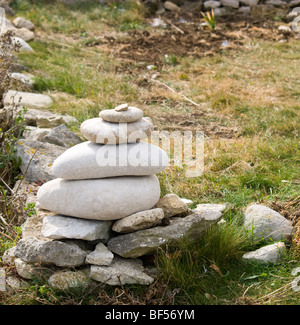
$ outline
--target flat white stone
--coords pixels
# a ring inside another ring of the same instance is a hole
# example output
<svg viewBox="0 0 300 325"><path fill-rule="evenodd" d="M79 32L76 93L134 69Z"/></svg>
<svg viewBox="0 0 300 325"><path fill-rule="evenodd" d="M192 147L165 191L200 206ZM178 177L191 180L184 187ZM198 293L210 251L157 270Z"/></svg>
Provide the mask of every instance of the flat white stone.
<svg viewBox="0 0 300 325"><path fill-rule="evenodd" d="M144 142L115 145L106 145L96 144L88 141L76 145L67 150L54 161L52 171L56 177L66 179L87 179L102 178L122 176L138 176L149 175L158 173L168 166L169 162L168 155L162 149L157 146Z"/></svg>
<svg viewBox="0 0 300 325"><path fill-rule="evenodd" d="M133 176L86 180L65 180L58 178L46 183L42 185L37 194L37 198L40 206L40 208L58 213L59 214L86 219L105 220L116 220L127 216L137 212L151 209L157 202L160 196L160 183L155 175L143 176L137 177Z"/></svg>
<svg viewBox="0 0 300 325"><path fill-rule="evenodd" d="M164 212L161 208L158 208L149 210L145 211L142 211L121 219L116 221L113 226L112 230L119 233L128 233L133 232L139 230L146 229L156 225L160 223L164 217Z"/></svg>
<svg viewBox="0 0 300 325"><path fill-rule="evenodd" d="M123 111L127 111L129 106L126 102L125 104L122 104L114 108L115 111L119 112Z"/></svg>
<svg viewBox="0 0 300 325"><path fill-rule="evenodd" d="M22 92L14 90L9 90L6 94L3 101L4 102L4 106L8 106L13 104L27 107L28 108L40 109L41 108L46 108L50 107L53 103L53 101L49 96L41 94L34 93Z"/></svg>
<svg viewBox="0 0 300 325"><path fill-rule="evenodd" d="M244 261L245 260L257 262L272 263L274 263L280 261L287 251L285 244L283 242L279 242L270 245L264 246L254 251L245 253L243 256Z"/></svg>
<svg viewBox="0 0 300 325"><path fill-rule="evenodd" d="M150 136L151 132L154 128L152 124L149 120L145 118L141 118L139 121L130 123L112 123L105 121L101 118L95 118L84 121L81 125L80 130L83 136L88 140L94 143L105 144L109 144L130 143L137 142L140 140L146 139Z"/></svg>
<svg viewBox="0 0 300 325"><path fill-rule="evenodd" d="M114 254L110 251L107 248L103 243L98 243L96 246L94 251L87 255L86 260L86 264L101 265L106 265L106 266L110 265L114 257Z"/></svg>
<svg viewBox="0 0 300 325"><path fill-rule="evenodd" d="M115 257L111 265L109 266L100 266L92 265L90 271L90 278L97 281L110 285L116 285L135 284L148 285L152 283L154 279L146 274L142 265L141 261L137 259L124 259L120 257Z"/></svg>
<svg viewBox="0 0 300 325"><path fill-rule="evenodd" d="M208 203L204 204L198 204L196 208L192 211L198 212L196 211L212 211L210 210L222 212L226 209L226 203L224 204L213 204Z"/></svg>
<svg viewBox="0 0 300 325"><path fill-rule="evenodd" d="M56 215L52 216L51 215L44 217L43 221L42 232L41 232L44 237L54 239L78 239L91 241L96 240L102 240L107 241L110 237L110 232L112 225L112 221L107 221L89 220L70 217L60 215Z"/></svg>
<svg viewBox="0 0 300 325"><path fill-rule="evenodd" d="M112 109L104 110L99 113L99 116L104 120L108 122L117 123L130 123L135 122L139 120L143 117L143 112L141 109L134 107L126 107L128 108L124 111L123 109L123 111L119 109Z"/></svg>

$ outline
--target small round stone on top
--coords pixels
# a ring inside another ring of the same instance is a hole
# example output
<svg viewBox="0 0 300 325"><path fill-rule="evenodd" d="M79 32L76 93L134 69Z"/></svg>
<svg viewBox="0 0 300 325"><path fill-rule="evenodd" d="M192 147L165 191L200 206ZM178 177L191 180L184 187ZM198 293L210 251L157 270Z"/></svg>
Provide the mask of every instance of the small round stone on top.
<svg viewBox="0 0 300 325"><path fill-rule="evenodd" d="M114 109L112 109L104 110L99 113L99 117L100 117L105 121L113 123L131 123L139 121L143 116L143 111L140 109L135 107L127 106L125 109L125 105L129 105L127 104L123 104Z"/></svg>

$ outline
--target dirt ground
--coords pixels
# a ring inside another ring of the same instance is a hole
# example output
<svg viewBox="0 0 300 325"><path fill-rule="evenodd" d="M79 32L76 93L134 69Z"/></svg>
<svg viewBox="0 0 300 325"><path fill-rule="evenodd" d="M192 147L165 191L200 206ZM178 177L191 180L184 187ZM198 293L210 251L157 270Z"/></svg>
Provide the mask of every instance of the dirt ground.
<svg viewBox="0 0 300 325"><path fill-rule="evenodd" d="M116 38L111 36L100 39L88 44L88 46L95 47L99 47L108 51L115 57L121 58L127 61L139 62L143 62L154 65L158 67L163 64L165 55L201 57L204 56L212 55L224 49L228 50L241 49L247 40L262 39L276 42L294 37L294 32L286 32L278 31L278 22L265 18L254 18L250 16L240 15L230 16L225 18L217 17L216 28L213 32L205 26L200 26L201 18L198 13L196 14L185 12L177 13L170 12L158 17L166 23L165 29L159 28L149 31L132 30L125 34L127 35ZM150 23L153 18L149 18L149 25Z"/></svg>

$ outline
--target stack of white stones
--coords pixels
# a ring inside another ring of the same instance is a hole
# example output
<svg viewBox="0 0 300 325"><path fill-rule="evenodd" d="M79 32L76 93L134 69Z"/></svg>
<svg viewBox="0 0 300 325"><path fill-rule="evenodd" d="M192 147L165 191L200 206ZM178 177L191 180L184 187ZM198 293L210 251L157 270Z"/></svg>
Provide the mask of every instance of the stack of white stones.
<svg viewBox="0 0 300 325"><path fill-rule="evenodd" d="M69 149L56 159L53 165L52 171L57 178L46 183L39 189L37 196L40 208L63 215L86 219L103 220L115 220L123 218L138 212L152 209L160 198L160 187L158 179L155 174L163 170L169 163L168 155L160 148L147 142L140 141L148 138L154 127L149 119L143 117L143 111L135 107L129 107L127 103L110 110L104 110L99 113L100 117L84 121L81 126L81 133L89 141L78 144Z"/></svg>
<svg viewBox="0 0 300 325"><path fill-rule="evenodd" d="M121 257L109 251L105 244L116 234L131 231L153 227L161 223L164 216L163 210L155 207L160 197L160 184L155 174L163 170L169 163L168 155L160 148L147 142L141 142L149 137L153 128L151 120L143 117L143 110L123 104L112 110L100 111L100 117L87 120L81 125L81 134L89 140L74 146L67 150L54 161L52 169L56 178L42 185L37 194L38 205L40 209L50 211L44 216L40 238L29 236L20 240L15 248L16 264L21 263L23 271L25 263L31 267L36 264L51 265L58 267L73 267L89 265L89 278L112 285L132 283L149 284L155 280L145 273L141 260ZM68 273L58 271L49 278L48 282L55 286L55 282L64 280ZM25 277L24 272L19 270L18 273Z"/></svg>

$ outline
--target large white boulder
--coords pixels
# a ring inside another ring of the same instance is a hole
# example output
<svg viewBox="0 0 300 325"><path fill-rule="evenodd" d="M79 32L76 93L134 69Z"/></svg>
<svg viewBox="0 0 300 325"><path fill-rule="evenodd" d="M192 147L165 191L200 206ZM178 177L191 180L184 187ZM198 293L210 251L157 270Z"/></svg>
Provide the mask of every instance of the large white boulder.
<svg viewBox="0 0 300 325"><path fill-rule="evenodd" d="M279 241L286 238L292 234L293 228L290 221L283 217L282 215L266 206L258 204L253 204L247 208L244 214L244 222L245 228L252 232L254 240L266 240L270 239L274 241Z"/></svg>
<svg viewBox="0 0 300 325"><path fill-rule="evenodd" d="M150 176L130 177L121 177L86 180L65 180L58 178L44 184L37 193L37 197L40 208L52 211L61 214L85 219L106 220L116 220L130 215L137 212L150 209L156 204L160 196L160 186L159 181L155 175Z"/></svg>
<svg viewBox="0 0 300 325"><path fill-rule="evenodd" d="M3 100L4 106L7 106L15 104L16 105L24 106L28 108L32 108L36 109L52 107L53 101L48 95L39 94L35 93L22 92L14 90L9 90L5 95Z"/></svg>
<svg viewBox="0 0 300 325"><path fill-rule="evenodd" d="M66 179L89 179L122 176L139 176L156 174L163 170L169 163L168 155L159 147L151 144L143 142L117 145L106 145L96 144L88 141L76 145L66 151L56 159L52 167L52 171L56 177Z"/></svg>

